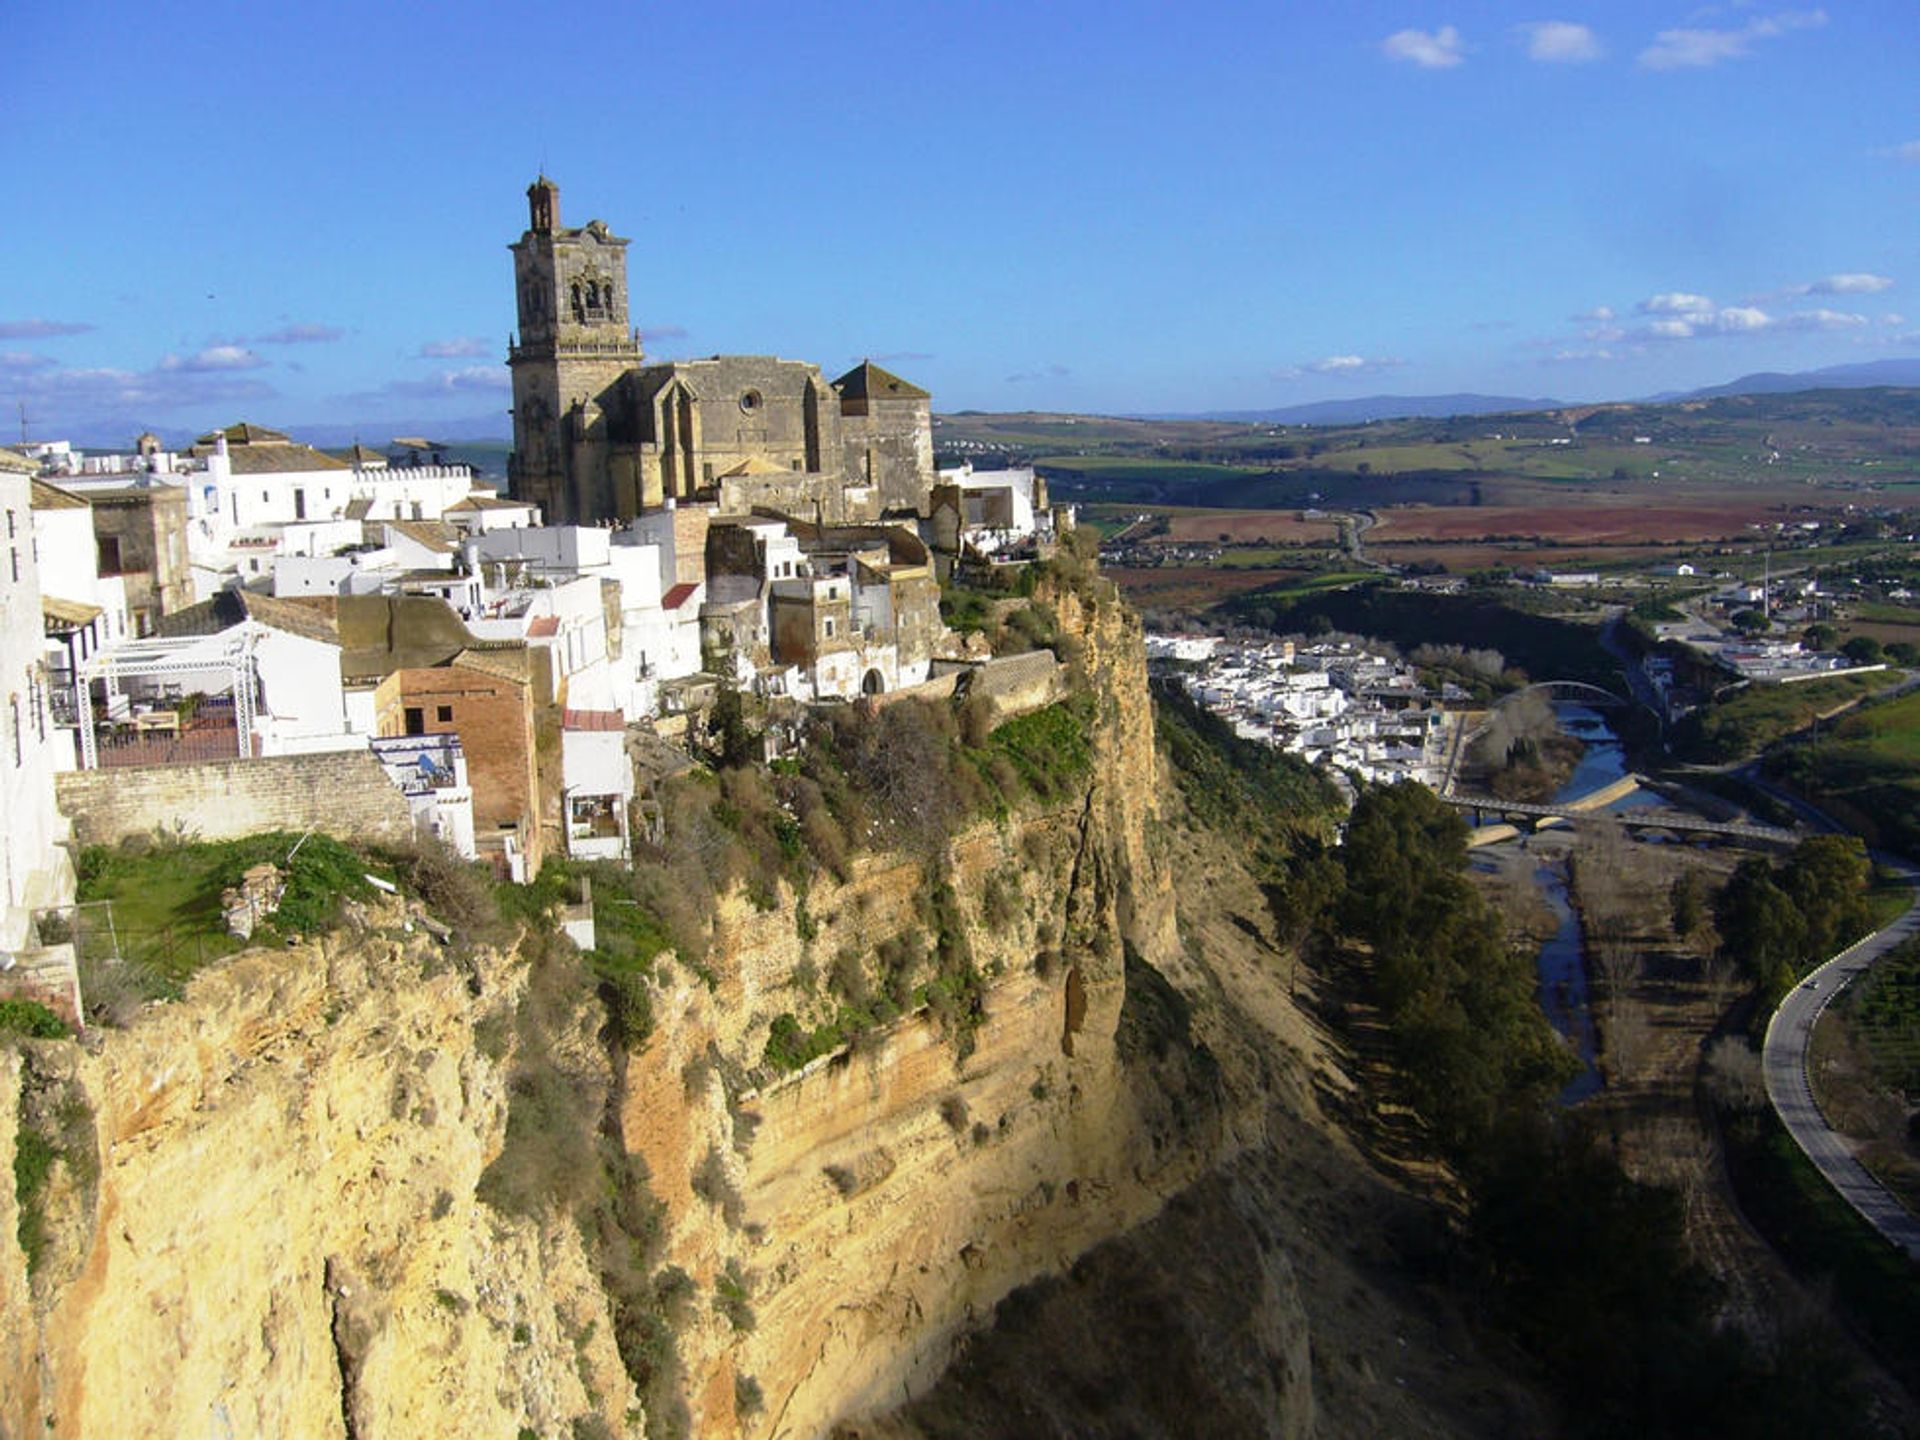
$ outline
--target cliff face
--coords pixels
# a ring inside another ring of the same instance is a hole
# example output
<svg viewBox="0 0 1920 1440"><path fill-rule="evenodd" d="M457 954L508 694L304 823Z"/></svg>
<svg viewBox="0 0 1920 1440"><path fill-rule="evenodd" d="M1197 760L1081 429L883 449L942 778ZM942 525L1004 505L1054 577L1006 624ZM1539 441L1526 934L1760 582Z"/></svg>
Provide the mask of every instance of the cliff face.
<svg viewBox="0 0 1920 1440"><path fill-rule="evenodd" d="M677 1327L693 1434L808 1437L922 1394L1001 1298L1146 1220L1250 1134L1249 1104L1232 1098L1163 979L1186 965L1156 806L1161 793L1137 621L1122 605L1055 600L1091 684L1094 761L1083 789L1049 809L965 830L941 862L869 855L848 878L760 911L739 894L722 900L705 980L676 965L654 996L655 1035L614 1073L587 1004L555 1046L572 1084L611 1098L612 1138L643 1160L663 1209L664 1259L688 1273L696 1299ZM578 1229L563 1216L514 1220L480 1202L475 1187L505 1140L510 1054L501 1026L528 982L524 962L493 956L458 974L392 910L371 911L329 941L240 957L196 979L185 999L85 1046L40 1044L0 1056L0 1165L24 1128L64 1151L39 1199L49 1237L31 1279L19 1248L0 1244L0 1434L378 1435L643 1433L641 1403L613 1345L615 1318ZM985 979L985 1017L967 1048L921 1011L757 1090L749 1085L775 1017L821 1003L810 978L835 955L928 938L937 926L957 931ZM1304 1331L1287 1264L1263 1252L1251 1271L1264 1306L1251 1344L1274 1364L1275 1434L1302 1434L1311 1420ZM19 1223L11 1187L0 1187L0 1229ZM1128 1003L1129 977L1157 992Z"/></svg>
<svg viewBox="0 0 1920 1440"><path fill-rule="evenodd" d="M475 1199L476 1180L500 1137L506 1107L503 1071L474 1040L484 1009L452 970L431 975L432 947L400 928L398 909L375 915L339 941L246 954L195 981L187 998L91 1049L54 1043L0 1056L0 1164L12 1160L23 1125L64 1151L41 1198L48 1239L31 1279L19 1248L0 1245L0 1433L7 1435L401 1436L439 1433L513 1435L523 1423L543 1432L597 1409L617 1421L632 1401L592 1270L571 1225L506 1220ZM510 1003L521 976L497 961L481 975L492 1004ZM11 1238L20 1223L13 1186L0 1187L0 1227Z"/></svg>
<svg viewBox="0 0 1920 1440"><path fill-rule="evenodd" d="M749 1334L713 1317L682 1342L691 1373L710 1377L691 1394L696 1434L726 1434L734 1423L734 1376L753 1378L766 1410L741 1428L747 1434L818 1435L834 1420L890 1405L926 1386L949 1358L953 1338L1017 1284L1050 1272L1149 1213L1201 1163L1199 1150L1163 1144L1115 1056L1127 950L1164 958L1176 943L1172 887L1151 833L1158 778L1137 620L1116 604L1088 614L1068 599L1062 623L1086 639L1085 665L1096 697L1094 766L1086 790L1052 811L1000 825L980 823L953 841L948 872L967 941L988 982L985 1019L966 1058L928 1015L905 1018L872 1040L759 1090L727 1094L726 1076L759 1059L773 1016L808 1005L793 976L807 960L926 934L934 877L923 864L899 858L864 861L848 884L816 886L807 903L819 931L803 943L787 907L760 914L742 900L724 907L713 962L717 985L680 984L658 1036L628 1067L623 1134L644 1155L670 1219L669 1257L709 1288L730 1260L748 1276L756 1323ZM726 1179L698 1195L688 1178L717 1165Z"/></svg>

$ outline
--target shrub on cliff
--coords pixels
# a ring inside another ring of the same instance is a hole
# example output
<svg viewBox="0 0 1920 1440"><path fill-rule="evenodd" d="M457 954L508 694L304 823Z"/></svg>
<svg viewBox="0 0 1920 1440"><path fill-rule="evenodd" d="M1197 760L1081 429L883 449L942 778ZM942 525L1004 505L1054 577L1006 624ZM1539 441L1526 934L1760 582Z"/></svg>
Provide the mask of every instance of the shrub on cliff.
<svg viewBox="0 0 1920 1440"><path fill-rule="evenodd" d="M15 1035L35 1039L68 1039L73 1033L67 1024L43 1004L33 1000L0 1000L0 1036Z"/></svg>

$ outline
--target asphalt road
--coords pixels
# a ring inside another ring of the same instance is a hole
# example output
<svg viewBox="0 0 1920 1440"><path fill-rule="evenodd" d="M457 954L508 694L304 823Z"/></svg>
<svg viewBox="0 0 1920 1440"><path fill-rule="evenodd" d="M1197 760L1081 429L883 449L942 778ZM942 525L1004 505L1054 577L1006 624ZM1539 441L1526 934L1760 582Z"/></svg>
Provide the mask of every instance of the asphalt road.
<svg viewBox="0 0 1920 1440"><path fill-rule="evenodd" d="M1830 960L1795 987L1778 1008L1769 1025L1763 1048L1763 1071L1768 1096L1793 1138L1839 1193L1890 1242L1920 1261L1920 1219L1887 1192L1855 1158L1850 1143L1830 1126L1816 1104L1809 1079L1808 1053L1815 1021L1830 1002L1884 953L1920 933L1920 898L1901 917ZM1874 857L1912 886L1920 884L1920 871L1896 857L1882 854Z"/></svg>

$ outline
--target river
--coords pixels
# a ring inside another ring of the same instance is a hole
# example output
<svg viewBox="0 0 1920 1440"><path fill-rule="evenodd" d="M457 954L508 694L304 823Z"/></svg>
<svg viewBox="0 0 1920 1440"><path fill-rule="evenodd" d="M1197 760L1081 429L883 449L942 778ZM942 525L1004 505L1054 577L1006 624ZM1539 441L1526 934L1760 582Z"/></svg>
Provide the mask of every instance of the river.
<svg viewBox="0 0 1920 1440"><path fill-rule="evenodd" d="M1582 1063L1582 1070L1559 1095L1560 1104L1572 1105L1602 1089L1603 1081L1597 1066L1597 1034L1592 1014L1583 939L1578 916L1570 902L1565 860L1538 863L1534 870L1535 884L1557 918L1556 932L1541 946L1537 959L1540 1004L1551 1022L1573 1045ZM1570 801L1616 782L1628 773L1622 745L1602 712L1584 705L1563 702L1554 708L1562 730L1582 741L1585 748L1574 772L1552 798L1557 802ZM1656 802L1657 796L1641 790L1614 802L1608 809L1624 809Z"/></svg>

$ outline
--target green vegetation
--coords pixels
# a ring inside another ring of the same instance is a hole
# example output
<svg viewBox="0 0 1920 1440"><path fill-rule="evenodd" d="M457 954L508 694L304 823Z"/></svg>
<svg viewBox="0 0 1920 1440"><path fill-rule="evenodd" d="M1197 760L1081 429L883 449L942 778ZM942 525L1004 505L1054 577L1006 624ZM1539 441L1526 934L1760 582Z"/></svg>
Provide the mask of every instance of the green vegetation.
<svg viewBox="0 0 1920 1440"><path fill-rule="evenodd" d="M1419 786L1366 789L1355 806L1341 854L1347 885L1335 915L1342 930L1372 952L1366 974L1409 1092L1469 1192L1461 1271L1484 1310L1533 1355L1562 1401L1570 1435L1679 1437L1703 1434L1859 1434L1849 1377L1831 1337L1811 1327L1765 1354L1715 1324L1713 1282L1689 1256L1678 1195L1630 1180L1588 1127L1573 1115L1549 1116L1548 1100L1576 1063L1552 1034L1536 1002L1530 957L1505 949L1499 917L1465 879L1465 827L1454 813ZM1850 857L1821 850L1802 858L1795 894L1822 895ZM1841 905L1824 921L1840 925Z"/></svg>
<svg viewBox="0 0 1920 1440"><path fill-rule="evenodd" d="M324 834L273 832L224 842L165 841L111 848L89 845L78 859L80 901L110 900L124 958L175 986L205 962L236 951L248 943L226 933L221 906L222 891L238 885L246 869L269 862L285 873L285 889L276 912L265 923L275 937L317 934L336 922L342 899L372 894L365 873L388 868Z"/></svg>
<svg viewBox="0 0 1920 1440"><path fill-rule="evenodd" d="M1871 929L1871 914L1867 898L1873 871L1862 842L1852 836L1820 835L1802 841L1782 866L1758 856L1741 861L1714 901L1713 912L1723 955L1743 970L1758 986L1763 1001L1761 1014L1769 1013L1802 972L1827 958Z"/></svg>
<svg viewBox="0 0 1920 1440"><path fill-rule="evenodd" d="M1675 752L1683 758L1704 763L1722 763L1746 758L1813 724L1818 719L1886 684L1885 677L1870 674L1842 676L1790 684L1747 684L1696 711L1673 728L1671 739Z"/></svg>
<svg viewBox="0 0 1920 1440"><path fill-rule="evenodd" d="M35 1039L69 1039L73 1032L69 1026L48 1008L39 1002L7 999L0 1001L0 1035L12 1034Z"/></svg>
<svg viewBox="0 0 1920 1440"><path fill-rule="evenodd" d="M16 1238L25 1259L28 1274L33 1275L43 1260L47 1241L45 1230L44 1197L54 1163L62 1153L52 1140L31 1125L23 1122L16 1131L13 1170L17 1215Z"/></svg>
<svg viewBox="0 0 1920 1440"><path fill-rule="evenodd" d="M1465 822L1425 787L1406 784L1365 789L1352 811L1341 853L1346 886L1336 914L1343 932L1371 950L1371 980L1414 1100L1449 1155L1467 1156L1510 1115L1534 1112L1577 1071L1577 1062L1561 1043L1534 999L1536 982L1530 957L1508 950L1501 917L1467 879Z"/></svg>
<svg viewBox="0 0 1920 1440"><path fill-rule="evenodd" d="M1909 694L1881 703L1867 702L1837 720L1820 737L1769 758L1768 769L1876 844L1920 855L1920 694Z"/></svg>
<svg viewBox="0 0 1920 1440"><path fill-rule="evenodd" d="M1912 1262L1885 1242L1832 1187L1789 1136L1769 1106L1728 1118L1725 1128L1728 1167L1744 1214L1801 1275L1830 1287L1835 1300L1871 1340L1880 1359L1909 1387L1920 1385L1920 1357L1911 1340L1920 1330L1920 1289L1914 1283ZM1848 1417L1846 1408L1831 1400L1828 1415L1799 1427L1763 1433L1828 1434ZM1789 1349L1781 1355L1781 1364L1793 1358Z"/></svg>
<svg viewBox="0 0 1920 1440"><path fill-rule="evenodd" d="M1171 770L1187 808L1196 820L1243 845L1257 876L1277 876L1306 841L1329 842L1343 802L1331 782L1304 762L1274 747L1239 738L1223 719L1193 702L1178 684L1156 682L1153 687L1157 738L1171 761Z"/></svg>
<svg viewBox="0 0 1920 1440"><path fill-rule="evenodd" d="M755 1328L756 1318L750 1303L750 1281L737 1259L729 1258L720 1274L714 1278L714 1310L727 1320L735 1333L748 1333Z"/></svg>
<svg viewBox="0 0 1920 1440"><path fill-rule="evenodd" d="M1905 1095L1910 1103L1920 1096L1920 941L1910 940L1875 964L1838 1002L1847 1009L1852 1028L1865 1050L1877 1082Z"/></svg>

